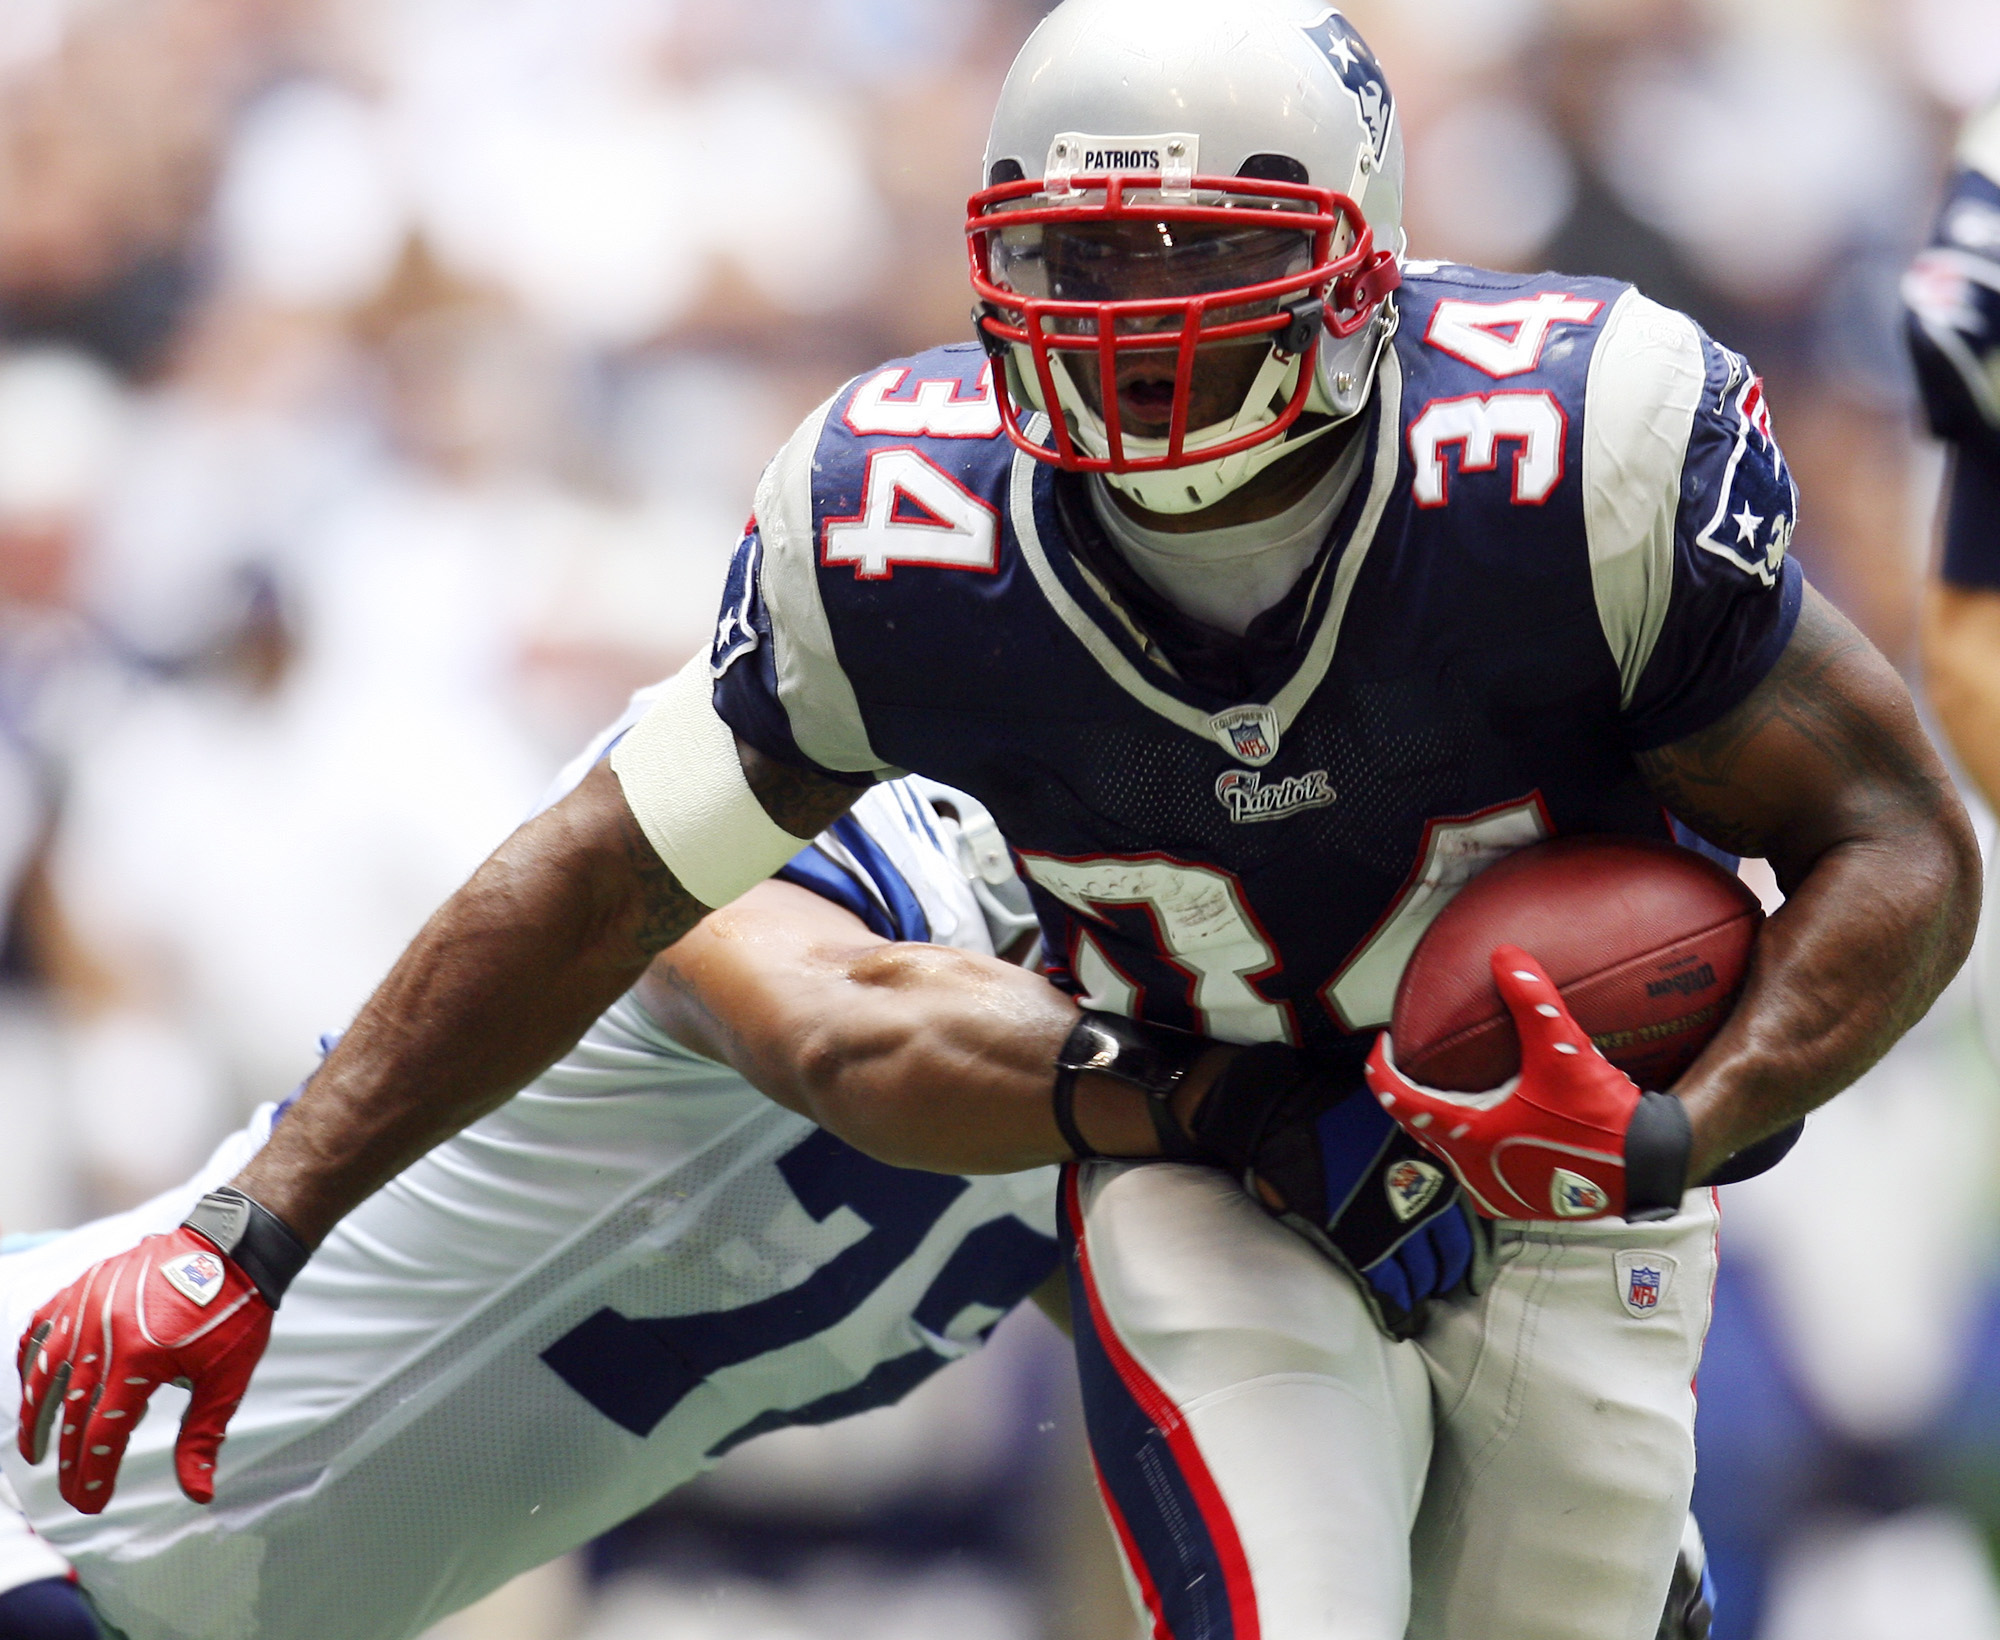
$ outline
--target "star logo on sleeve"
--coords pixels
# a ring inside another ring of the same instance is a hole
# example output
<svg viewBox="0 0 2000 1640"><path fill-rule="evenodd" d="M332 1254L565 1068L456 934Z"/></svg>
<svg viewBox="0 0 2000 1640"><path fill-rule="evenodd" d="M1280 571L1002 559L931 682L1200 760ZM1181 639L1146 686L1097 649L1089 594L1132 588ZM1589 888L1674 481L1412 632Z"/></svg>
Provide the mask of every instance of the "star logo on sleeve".
<svg viewBox="0 0 2000 1640"><path fill-rule="evenodd" d="M1774 586L1788 550L1796 518L1797 491L1772 430L1770 411L1761 382L1739 355L1716 349L1727 376L1701 442L1702 485L1714 498L1705 509L1708 521L1695 533L1694 545L1730 563L1767 587Z"/></svg>
<svg viewBox="0 0 2000 1640"><path fill-rule="evenodd" d="M755 598L761 542L754 516L749 521L727 575L723 608L711 642L710 671L718 679L742 656L758 648L760 637L751 617Z"/></svg>

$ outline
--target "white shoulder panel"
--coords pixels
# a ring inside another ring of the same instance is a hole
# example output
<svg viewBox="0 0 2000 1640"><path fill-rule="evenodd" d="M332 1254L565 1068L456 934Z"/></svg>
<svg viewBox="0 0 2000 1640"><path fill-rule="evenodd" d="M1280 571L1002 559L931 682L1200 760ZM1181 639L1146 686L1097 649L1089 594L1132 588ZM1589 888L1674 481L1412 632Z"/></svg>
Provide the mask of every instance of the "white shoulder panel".
<svg viewBox="0 0 2000 1640"><path fill-rule="evenodd" d="M2000 101L1996 101L1968 121L1961 135L1957 156L1960 163L1967 168L1977 171L1996 182L2000 182Z"/></svg>
<svg viewBox="0 0 2000 1640"><path fill-rule="evenodd" d="M1683 464L1704 382L1704 361L1697 327L1684 316L1629 290L1615 305L1593 356L1586 385L1582 464L1586 530L1595 599L1605 636L1620 671L1622 704L1628 704L1651 655L1667 613L1673 585L1675 525Z"/></svg>
<svg viewBox="0 0 2000 1640"><path fill-rule="evenodd" d="M888 767L870 748L855 693L839 662L817 583L815 542L812 521L815 458L822 431L836 394L809 416L766 469L756 492L755 511L762 543L761 587L771 622L779 695L801 752L824 768L855 773L877 773Z"/></svg>

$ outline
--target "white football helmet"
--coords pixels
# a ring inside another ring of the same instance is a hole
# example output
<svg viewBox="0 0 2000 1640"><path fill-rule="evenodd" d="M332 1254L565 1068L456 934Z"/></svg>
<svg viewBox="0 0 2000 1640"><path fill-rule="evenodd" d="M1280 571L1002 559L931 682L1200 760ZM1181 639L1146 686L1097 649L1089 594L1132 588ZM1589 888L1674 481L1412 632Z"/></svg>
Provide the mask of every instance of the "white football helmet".
<svg viewBox="0 0 2000 1640"><path fill-rule="evenodd" d="M1018 54L999 99L985 158L986 186L971 198L967 228L980 337L993 358L1003 423L1018 448L1069 470L1099 472L1151 512L1184 513L1210 506L1282 455L1362 409L1395 321L1403 168L1401 132L1389 90L1375 57L1341 13L1315 0L1065 0L1038 27ZM1027 438L1021 406L1050 413L1052 446Z"/></svg>

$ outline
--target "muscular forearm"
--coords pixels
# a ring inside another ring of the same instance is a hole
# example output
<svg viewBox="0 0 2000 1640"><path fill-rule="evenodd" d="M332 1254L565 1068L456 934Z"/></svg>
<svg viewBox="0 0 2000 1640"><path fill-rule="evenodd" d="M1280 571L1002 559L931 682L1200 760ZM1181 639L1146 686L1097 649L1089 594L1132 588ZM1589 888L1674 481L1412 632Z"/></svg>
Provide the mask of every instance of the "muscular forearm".
<svg viewBox="0 0 2000 1640"><path fill-rule="evenodd" d="M878 1160L918 1169L964 1173L1008 1172L1065 1160L1071 1155L1052 1118L1051 1091L1056 1055L1077 1020L1078 1005L1039 976L992 958L932 945L887 943L871 936L848 914L800 888L772 882L713 916L654 963L637 993L661 1026L694 1050L727 1063L776 1102L797 1111ZM1142 1156L1157 1153L1157 1140L1141 1094L1127 1084L1087 1074L1078 1079L1074 1108L1080 1131L1105 1154ZM1220 1048L1190 1076L1175 1105L1186 1120L1228 1050Z"/></svg>
<svg viewBox="0 0 2000 1640"><path fill-rule="evenodd" d="M1741 853L1769 857L1789 898L1758 939L1746 988L1730 1021L1675 1090L1687 1104L1695 1134L1690 1176L1699 1180L1733 1152L1807 1114L1861 1074L1923 1013L1964 959L1978 915L1980 866L1969 823L1894 671L1849 624L1810 591L1795 637L1769 678L1739 708L1710 729L1639 761L1664 801L1711 840Z"/></svg>
<svg viewBox="0 0 2000 1640"><path fill-rule="evenodd" d="M1707 1052L1675 1089L1687 1105L1695 1134L1689 1177L1698 1182L1733 1153L1802 1117L1831 1098L1867 1070L1924 1012L1963 959L1978 903L1977 865L1932 840L1905 839L1900 846L1879 842L1844 844L1825 853L1761 933L1742 1000Z"/></svg>
<svg viewBox="0 0 2000 1640"><path fill-rule="evenodd" d="M788 1080L799 1107L856 1147L893 1164L949 1172L1009 1172L1062 1160L1069 1155L1051 1115L1050 1087L1057 1053L1075 1023L1076 1005L1034 974L944 948L888 944L853 956L825 1007L804 1026L789 1056Z"/></svg>

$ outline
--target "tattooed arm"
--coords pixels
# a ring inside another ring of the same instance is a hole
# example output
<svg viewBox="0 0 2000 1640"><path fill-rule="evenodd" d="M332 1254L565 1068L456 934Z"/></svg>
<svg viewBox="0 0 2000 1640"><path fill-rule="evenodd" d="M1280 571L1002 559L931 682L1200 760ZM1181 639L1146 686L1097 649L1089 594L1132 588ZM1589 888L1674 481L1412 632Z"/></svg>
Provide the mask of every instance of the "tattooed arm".
<svg viewBox="0 0 2000 1640"><path fill-rule="evenodd" d="M345 1213L437 1143L500 1104L574 1045L592 1021L638 980L655 954L687 932L709 910L681 887L643 834L608 763L600 762L569 796L516 831L426 924L236 1184L314 1246ZM844 812L859 795L853 788L778 765L739 744L745 775L767 814L804 842Z"/></svg>
<svg viewBox="0 0 2000 1640"><path fill-rule="evenodd" d="M1708 840L1738 853L1768 857L1788 898L1758 941L1743 997L1729 1022L1674 1090L1687 1104L1695 1135L1690 1178L1702 1179L1728 1156L1819 1106L1859 1076L1926 1010L1967 954L1979 910L1980 864L1970 825L1895 671L1846 620L1809 588L1796 632L1771 674L1734 711L1698 734L1639 757L1640 771L1671 810Z"/></svg>

